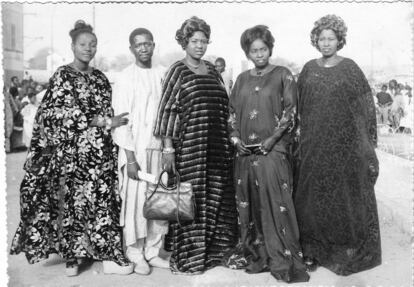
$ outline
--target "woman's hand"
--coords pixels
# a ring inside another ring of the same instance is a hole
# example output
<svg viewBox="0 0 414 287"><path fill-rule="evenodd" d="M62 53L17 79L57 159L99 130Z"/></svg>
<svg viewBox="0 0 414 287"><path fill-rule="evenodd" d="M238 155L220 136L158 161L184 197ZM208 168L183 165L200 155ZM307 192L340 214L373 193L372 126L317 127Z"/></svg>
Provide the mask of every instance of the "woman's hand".
<svg viewBox="0 0 414 287"><path fill-rule="evenodd" d="M138 173L141 169L138 163L136 162L132 163L127 163L127 174L129 178L135 180L139 180Z"/></svg>
<svg viewBox="0 0 414 287"><path fill-rule="evenodd" d="M255 154L263 155L267 155L273 148L277 141L275 137L272 136L266 139L262 142L260 147L254 150Z"/></svg>
<svg viewBox="0 0 414 287"><path fill-rule="evenodd" d="M112 121L111 126L113 128L115 128L128 124L129 120L129 119L125 117L130 113L126 112L125 112L111 118Z"/></svg>
<svg viewBox="0 0 414 287"><path fill-rule="evenodd" d="M167 171L170 174L175 173L175 153L163 153L162 156L162 165L163 169Z"/></svg>
<svg viewBox="0 0 414 287"><path fill-rule="evenodd" d="M251 153L251 151L247 148L245 147L245 143L241 140L239 139L235 144L235 146L239 155L242 156L250 155Z"/></svg>

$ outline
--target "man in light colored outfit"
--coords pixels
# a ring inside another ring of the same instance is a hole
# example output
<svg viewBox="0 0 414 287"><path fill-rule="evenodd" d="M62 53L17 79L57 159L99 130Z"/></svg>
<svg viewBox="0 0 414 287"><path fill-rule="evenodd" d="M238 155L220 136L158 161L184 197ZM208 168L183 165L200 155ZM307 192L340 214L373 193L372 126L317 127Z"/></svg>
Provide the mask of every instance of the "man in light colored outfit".
<svg viewBox="0 0 414 287"><path fill-rule="evenodd" d="M221 74L224 84L225 88L227 92L228 96L230 96L231 91L233 84L232 75L232 71L230 70L226 70L226 63L224 59L220 57L215 60L215 67L217 71Z"/></svg>
<svg viewBox="0 0 414 287"><path fill-rule="evenodd" d="M147 186L147 182L139 179L137 174L139 170L159 176L161 165L161 140L153 136L153 127L157 110L161 95L161 81L165 70L159 66L152 65L152 57L155 44L151 32L143 28L133 30L129 38L131 51L135 57L136 61L121 72L114 86L112 104L116 114L129 112L129 124L113 130L113 139L119 147L118 167L120 188L123 201L121 213L121 224L123 228L124 240L126 248L126 255L130 261L135 263L135 272L139 274L150 274L150 266L162 268L169 268L169 262L158 256L163 240L163 235L168 231L168 222L147 220L143 216L143 208Z"/></svg>

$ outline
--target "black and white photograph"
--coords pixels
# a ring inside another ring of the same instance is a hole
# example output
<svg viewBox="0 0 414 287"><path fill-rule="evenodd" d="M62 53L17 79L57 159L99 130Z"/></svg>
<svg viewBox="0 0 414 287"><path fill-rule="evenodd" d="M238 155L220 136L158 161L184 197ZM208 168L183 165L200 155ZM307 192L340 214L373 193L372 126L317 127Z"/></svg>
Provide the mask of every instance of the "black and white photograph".
<svg viewBox="0 0 414 287"><path fill-rule="evenodd" d="M393 286L413 286L412 250L413 234L414 116L412 90L414 83L414 1L322 1L254 0L224 1L54 1L1 1L2 69L3 100L0 105L1 124L0 177L2 189L0 203L0 286L16 287L163 286L169 287L326 286L344 287Z"/></svg>

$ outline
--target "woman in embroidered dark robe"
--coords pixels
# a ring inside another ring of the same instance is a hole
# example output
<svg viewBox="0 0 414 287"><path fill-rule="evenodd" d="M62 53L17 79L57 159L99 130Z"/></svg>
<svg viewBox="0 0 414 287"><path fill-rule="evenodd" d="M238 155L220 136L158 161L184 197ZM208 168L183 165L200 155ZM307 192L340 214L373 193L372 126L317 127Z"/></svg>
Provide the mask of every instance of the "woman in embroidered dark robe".
<svg viewBox="0 0 414 287"><path fill-rule="evenodd" d="M206 22L196 17L192 17L184 22L181 28L177 31L176 38L178 42L186 52L186 57L182 60L175 63L169 68L163 83L162 94L155 126L155 135L163 137L163 154L162 161L165 169L171 173L176 169L179 173L182 181L192 182L196 203L196 213L194 222L182 222L182 227L177 223L170 223L169 232L166 237L166 250L172 250L170 266L173 273L198 274L221 263L224 253L234 246L237 240L237 213L235 203L235 197L232 181L232 163L231 144L229 140L227 127L228 109L228 97L221 78L213 64L201 59L206 51L210 35L210 28Z"/></svg>
<svg viewBox="0 0 414 287"><path fill-rule="evenodd" d="M245 266L247 273L255 273L269 271L277 279L287 282L302 282L310 280L303 261L299 240L299 236L292 196L293 183L289 152L295 125L297 94L296 83L290 71L282 66L275 66L269 63L269 59L272 53L274 39L266 26L259 25L245 31L241 37L241 44L246 56L254 63L255 68L244 72L238 76L230 98L230 135L237 149L234 178L235 182L241 234L241 254L246 260ZM230 267L243 267L237 265L237 253L226 260ZM255 148L247 148L251 145L260 145Z"/></svg>
<svg viewBox="0 0 414 287"><path fill-rule="evenodd" d="M78 258L88 258L104 261L104 273L128 274L132 272L133 267L124 256L121 244L121 229L119 222L121 204L118 191L117 172L117 150L112 140L111 129L127 124L128 120L121 115L114 117L111 107L111 87L103 72L88 66L96 52L97 39L90 26L79 20L71 32L74 62L58 68L52 77L47 91L36 115L30 147L24 168L26 172L20 188L20 198L21 220L11 245L11 254L25 253L30 264L47 258L51 253L57 253L66 260L66 275L73 276L78 274Z"/></svg>
<svg viewBox="0 0 414 287"><path fill-rule="evenodd" d="M379 225L374 187L378 174L378 162L375 151L377 141L376 118L375 106L370 87L363 73L354 61L337 55L337 50L341 49L345 43L347 29L342 19L334 15L328 15L317 21L311 35L312 44L321 52L322 57L308 62L303 68L298 81L300 100L299 107L300 125L300 135L299 139L297 187L295 193L295 203L302 246L306 262L311 270L320 265L340 275L347 275L374 267L381 263L381 247Z"/></svg>

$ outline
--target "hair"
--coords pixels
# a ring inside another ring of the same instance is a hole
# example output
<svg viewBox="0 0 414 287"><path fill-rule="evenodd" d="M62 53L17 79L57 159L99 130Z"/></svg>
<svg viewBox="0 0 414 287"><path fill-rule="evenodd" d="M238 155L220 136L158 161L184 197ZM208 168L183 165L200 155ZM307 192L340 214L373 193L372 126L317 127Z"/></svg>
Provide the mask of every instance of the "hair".
<svg viewBox="0 0 414 287"><path fill-rule="evenodd" d="M148 35L150 37L151 41L154 41L153 35L148 29L144 28L137 28L132 31L129 36L129 42L131 46L134 44L134 38L139 35Z"/></svg>
<svg viewBox="0 0 414 287"><path fill-rule="evenodd" d="M209 40L210 38L211 30L209 25L203 20L195 16L194 16L189 19L185 20L180 29L177 30L175 38L179 45L184 49L186 48L189 42L189 38L193 36L195 32L203 32L207 39Z"/></svg>
<svg viewBox="0 0 414 287"><path fill-rule="evenodd" d="M226 63L225 61L224 58L220 57L219 57L214 61L217 62L221 62L225 67Z"/></svg>
<svg viewBox="0 0 414 287"><path fill-rule="evenodd" d="M381 89L387 89L389 87L385 84L384 83L381 87Z"/></svg>
<svg viewBox="0 0 414 287"><path fill-rule="evenodd" d="M10 80L13 82L14 79L18 79L18 77L16 76L12 76Z"/></svg>
<svg viewBox="0 0 414 287"><path fill-rule="evenodd" d="M310 35L311 39L311 44L319 51L318 41L320 35L323 30L332 30L335 34L339 42L337 48L338 51L343 48L346 43L347 27L345 23L341 17L334 15L326 15L315 22L312 30Z"/></svg>
<svg viewBox="0 0 414 287"><path fill-rule="evenodd" d="M244 31L241 36L240 41L241 46L246 55L247 56L248 56L251 44L255 41L255 40L260 39L264 42L269 49L270 51L270 57L272 54L272 52L274 45L275 40L267 26L263 25L257 25Z"/></svg>
<svg viewBox="0 0 414 287"><path fill-rule="evenodd" d="M96 36L93 31L93 29L91 25L87 24L82 20L78 20L77 22L76 20L74 27L69 33L70 36L72 40L72 43L75 43L80 34L88 33L92 35L96 38Z"/></svg>

